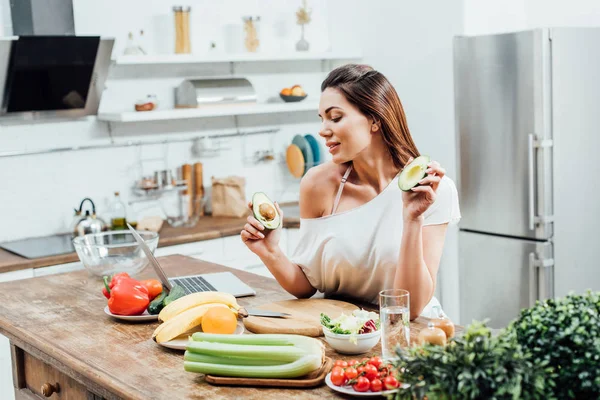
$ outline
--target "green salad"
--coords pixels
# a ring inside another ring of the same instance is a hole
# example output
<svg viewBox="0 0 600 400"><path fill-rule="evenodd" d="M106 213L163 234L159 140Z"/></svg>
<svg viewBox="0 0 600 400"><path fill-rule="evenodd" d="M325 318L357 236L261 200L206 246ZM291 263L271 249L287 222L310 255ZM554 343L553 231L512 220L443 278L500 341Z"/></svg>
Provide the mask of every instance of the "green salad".
<svg viewBox="0 0 600 400"><path fill-rule="evenodd" d="M320 314L320 319L321 325L333 333L355 335L368 333L376 331L380 329L380 322L378 313L368 311L363 309L355 310L349 315L342 313L339 317L332 319L327 315L323 313Z"/></svg>

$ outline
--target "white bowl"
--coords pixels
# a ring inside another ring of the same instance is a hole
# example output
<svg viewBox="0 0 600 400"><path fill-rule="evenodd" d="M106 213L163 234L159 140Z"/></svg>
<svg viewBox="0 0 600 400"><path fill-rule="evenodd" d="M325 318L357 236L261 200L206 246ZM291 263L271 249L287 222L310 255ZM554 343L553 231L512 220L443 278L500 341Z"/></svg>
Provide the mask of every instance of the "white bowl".
<svg viewBox="0 0 600 400"><path fill-rule="evenodd" d="M323 326L324 335L328 344L336 351L343 354L359 354L368 352L379 342L381 335L381 331L379 330L369 333L356 335L356 343L351 342L350 339L351 335L347 334L339 334L333 333Z"/></svg>

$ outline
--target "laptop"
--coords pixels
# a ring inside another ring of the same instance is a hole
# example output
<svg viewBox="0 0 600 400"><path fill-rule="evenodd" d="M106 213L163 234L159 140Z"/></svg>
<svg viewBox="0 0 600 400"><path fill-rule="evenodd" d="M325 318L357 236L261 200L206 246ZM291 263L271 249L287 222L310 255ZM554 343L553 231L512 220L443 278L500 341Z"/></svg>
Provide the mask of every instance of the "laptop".
<svg viewBox="0 0 600 400"><path fill-rule="evenodd" d="M256 295L256 291L242 281L236 276L230 272L208 273L178 277L168 278L164 271L140 235L127 223L130 231L146 255L163 285L169 288L174 285L182 287L187 294L209 291L216 291L229 293L236 297Z"/></svg>
<svg viewBox="0 0 600 400"><path fill-rule="evenodd" d="M217 273L209 273L194 275L180 277L168 278L169 282L173 285L181 286L187 294L206 291L216 291L229 293L236 297L256 295L256 291L242 281L236 276L230 272L221 272Z"/></svg>

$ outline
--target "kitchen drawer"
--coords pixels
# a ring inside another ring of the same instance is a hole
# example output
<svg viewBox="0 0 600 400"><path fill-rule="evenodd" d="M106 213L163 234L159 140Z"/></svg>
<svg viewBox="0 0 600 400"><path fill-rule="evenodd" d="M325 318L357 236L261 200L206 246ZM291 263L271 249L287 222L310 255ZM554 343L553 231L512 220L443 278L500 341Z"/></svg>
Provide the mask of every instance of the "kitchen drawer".
<svg viewBox="0 0 600 400"><path fill-rule="evenodd" d="M46 363L17 347L13 345L12 349L13 355L13 373L15 389L15 396L16 400L21 400L44 399L48 398L66 400L95 399L100 398L91 393L84 385L80 383Z"/></svg>
<svg viewBox="0 0 600 400"><path fill-rule="evenodd" d="M31 269L20 270L3 273L0 274L0 282L7 282L17 280L32 278L34 277L34 270L30 268Z"/></svg>
<svg viewBox="0 0 600 400"><path fill-rule="evenodd" d="M84 269L83 263L79 262L73 262L71 263L67 263L53 266L45 267L38 268L34 269L34 276L37 277L56 274L69 272Z"/></svg>

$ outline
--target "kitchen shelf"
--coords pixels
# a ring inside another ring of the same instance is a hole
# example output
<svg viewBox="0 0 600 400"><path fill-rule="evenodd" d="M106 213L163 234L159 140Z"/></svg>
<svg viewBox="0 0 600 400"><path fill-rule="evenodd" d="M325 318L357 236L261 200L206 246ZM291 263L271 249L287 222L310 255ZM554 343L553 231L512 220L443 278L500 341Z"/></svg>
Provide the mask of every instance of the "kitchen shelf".
<svg viewBox="0 0 600 400"><path fill-rule="evenodd" d="M208 106L198 109L178 109L160 110L140 112L102 113L98 114L98 120L110 122L118 122L122 123L135 122L186 119L215 117L248 115L290 112L313 111L318 111L318 104L314 102L309 102L303 101L295 103L267 103L235 105L229 105Z"/></svg>
<svg viewBox="0 0 600 400"><path fill-rule="evenodd" d="M293 52L289 53L222 53L200 54L196 55L190 54L137 55L126 55L120 56L113 61L118 65L140 65L163 64L214 63L245 62L291 61L316 60L353 59L358 59L362 58L361 54L348 52L323 52L319 53L301 52Z"/></svg>

